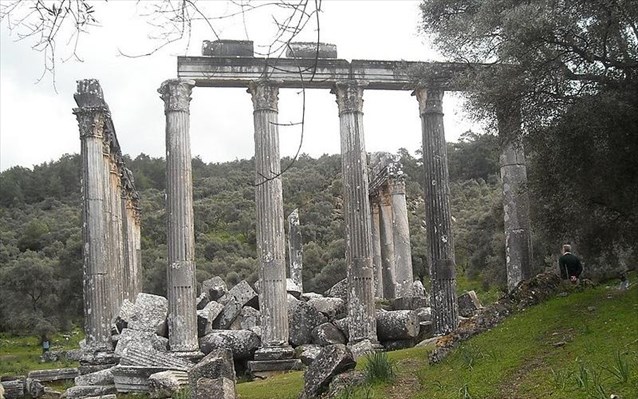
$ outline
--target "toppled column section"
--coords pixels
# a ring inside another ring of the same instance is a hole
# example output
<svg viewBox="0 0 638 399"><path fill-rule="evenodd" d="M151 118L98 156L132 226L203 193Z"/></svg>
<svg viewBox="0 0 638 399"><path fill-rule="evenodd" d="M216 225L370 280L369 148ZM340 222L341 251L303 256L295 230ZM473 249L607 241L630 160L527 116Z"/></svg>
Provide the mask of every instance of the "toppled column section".
<svg viewBox="0 0 638 399"><path fill-rule="evenodd" d="M363 125L363 83L351 80L336 83L332 92L336 94L340 121L344 210L344 216L346 224L346 254L348 290L348 319L350 343L366 340L377 343L374 301L373 274L373 253L371 237L371 227L370 204L368 194L368 176Z"/></svg>
<svg viewBox="0 0 638 399"><path fill-rule="evenodd" d="M513 103L505 109L501 108L497 113L499 133L502 143L500 159L503 198L507 277L508 291L512 290L522 281L532 277L532 247L529 208L529 196L526 188L527 182L526 162L520 129L520 109L517 103Z"/></svg>
<svg viewBox="0 0 638 399"><path fill-rule="evenodd" d="M289 236L289 269L290 277L293 281L301 290L303 293L303 279L302 275L303 269L303 244L301 231L299 223L299 213L297 208L288 216Z"/></svg>
<svg viewBox="0 0 638 399"><path fill-rule="evenodd" d="M193 81L175 79L163 82L159 90L165 106L166 125L167 211L168 224L167 229L168 261L167 284L167 297L169 305L168 323L170 351L179 352L185 357L195 357L199 352L197 334L194 228L192 189L191 156L189 129L189 108Z"/></svg>
<svg viewBox="0 0 638 399"><path fill-rule="evenodd" d="M278 120L278 88L275 82L262 80L251 82L248 90L251 94L254 110L255 169L255 191L257 232L257 250L259 261L259 276L261 283L259 295L259 304L261 315L262 336L261 341L262 346L255 354L255 361L248 364L251 371L267 371L269 366L261 362L278 362L282 360L290 363L288 369L295 367L293 357L294 352L288 343L289 332L287 308L285 257L285 238L283 204L283 195L280 166Z"/></svg>
<svg viewBox="0 0 638 399"><path fill-rule="evenodd" d="M94 79L77 81L77 92L74 97L78 107L73 110L78 122L81 142L82 171L84 279L84 301L86 342L91 351L112 351L111 334L111 319L125 298L133 298L141 288L139 283L129 287L128 281L141 282L140 259L138 250L132 252L131 248L140 248L139 221L139 197L136 191L132 175L125 167L108 106L104 100L102 89L98 81ZM135 222L132 228L126 227L122 216L128 208L134 211Z"/></svg>
<svg viewBox="0 0 638 399"><path fill-rule="evenodd" d="M430 272L432 283L431 301L433 325L435 334L445 334L455 329L458 324L458 310L455 289L456 288L454 246L451 221L449 178L447 159L447 151L444 131L442 101L444 90L420 87L414 91L418 100L422 126L423 142L423 160L425 171L425 202L426 228L430 262L431 268Z"/></svg>

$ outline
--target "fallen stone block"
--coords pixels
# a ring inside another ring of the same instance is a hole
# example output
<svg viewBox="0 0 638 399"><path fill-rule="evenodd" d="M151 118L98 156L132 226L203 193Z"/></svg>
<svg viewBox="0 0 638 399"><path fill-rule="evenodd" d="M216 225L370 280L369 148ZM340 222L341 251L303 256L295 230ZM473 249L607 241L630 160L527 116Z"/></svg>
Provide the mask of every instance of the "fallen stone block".
<svg viewBox="0 0 638 399"><path fill-rule="evenodd" d="M297 357L301 360L304 365L308 366L314 361L321 351L322 347L318 345L312 344L305 344L296 348L296 352L298 353Z"/></svg>
<svg viewBox="0 0 638 399"><path fill-rule="evenodd" d="M75 377L75 385L81 386L106 385L114 385L113 375L112 372L112 367L107 369L101 370L93 373L82 375Z"/></svg>
<svg viewBox="0 0 638 399"><path fill-rule="evenodd" d="M224 377L220 377L215 379L207 378L200 378L196 384L196 388L195 399L235 399L236 397L235 385L234 381Z"/></svg>
<svg viewBox="0 0 638 399"><path fill-rule="evenodd" d="M261 312L251 307L247 306L242 308L240 312L235 319L231 325L229 329L238 330L247 330L253 327L261 325Z"/></svg>
<svg viewBox="0 0 638 399"><path fill-rule="evenodd" d="M166 370L150 375L148 379L149 396L153 399L159 399L170 398L182 389L187 389L188 385L188 376L187 372L174 370Z"/></svg>
<svg viewBox="0 0 638 399"><path fill-rule="evenodd" d="M410 339L415 338L419 332L419 325L416 312L408 310L400 310L394 311L377 312L376 316L377 328L377 336L380 341L388 341Z"/></svg>
<svg viewBox="0 0 638 399"><path fill-rule="evenodd" d="M196 308L197 310L201 310L211 301L207 292L202 292L196 299Z"/></svg>
<svg viewBox="0 0 638 399"><path fill-rule="evenodd" d="M146 331L150 331L155 333L160 336L167 337L167 325L166 320L168 313L168 301L165 297L144 293L140 293L136 298L130 318L128 322L128 328L135 330Z"/></svg>
<svg viewBox="0 0 638 399"><path fill-rule="evenodd" d="M227 286L224 280L220 276L216 276L204 281L202 284L202 292L206 293L211 301L216 301L225 295L228 291Z"/></svg>
<svg viewBox="0 0 638 399"><path fill-rule="evenodd" d="M63 397L67 399L81 399L89 397L98 397L111 394L115 394L117 391L115 385L110 385L108 386L75 386L68 389L63 393Z"/></svg>
<svg viewBox="0 0 638 399"><path fill-rule="evenodd" d="M375 347L370 340L366 339L353 344L347 346L352 353L355 360L357 360L363 357L376 351Z"/></svg>
<svg viewBox="0 0 638 399"><path fill-rule="evenodd" d="M315 327L328 321L326 316L317 310L317 308L304 301L290 301L288 304L289 341L291 345L298 346L312 342L312 332Z"/></svg>
<svg viewBox="0 0 638 399"><path fill-rule="evenodd" d="M181 370L185 371L192 367L192 363L187 360L180 358L169 352L162 352L151 349L147 347L134 346L130 346L123 350L120 362L120 366L136 366L152 368L166 369Z"/></svg>
<svg viewBox="0 0 638 399"><path fill-rule="evenodd" d="M214 320L218 317L223 310L224 306L215 301L211 301L202 309L197 311L198 333L198 337L204 336L212 332Z"/></svg>
<svg viewBox="0 0 638 399"><path fill-rule="evenodd" d="M343 333L346 338L346 340L349 340L349 331L348 320L347 316L342 318L333 320L332 323Z"/></svg>
<svg viewBox="0 0 638 399"><path fill-rule="evenodd" d="M25 381L22 379L15 379L17 380L3 381L1 383L4 391L4 395L5 399L17 399L23 397L25 393Z"/></svg>
<svg viewBox="0 0 638 399"><path fill-rule="evenodd" d="M346 311L346 302L340 298L327 297L325 298L317 298L309 300L307 303L312 306L320 312L324 314L329 320L340 318L345 315Z"/></svg>
<svg viewBox="0 0 638 399"><path fill-rule="evenodd" d="M212 333L202 337L199 341L201 351L205 354L211 353L215 349L227 348L231 350L235 360L249 359L253 357L255 351L260 347L261 343L259 336L252 331L248 330L214 330Z"/></svg>
<svg viewBox="0 0 638 399"><path fill-rule="evenodd" d="M474 315L474 313L482 307L478 298L475 291L468 291L458 297L459 314L464 317L470 317Z"/></svg>
<svg viewBox="0 0 638 399"><path fill-rule="evenodd" d="M300 299L302 293L302 289L301 288L295 281L290 278L286 278L286 289L287 293L293 295L296 299Z"/></svg>
<svg viewBox="0 0 638 399"><path fill-rule="evenodd" d="M28 373L27 377L32 379L36 379L42 382L48 382L64 380L73 379L79 375L79 370L76 368L60 368L62 369L39 370L32 371Z"/></svg>
<svg viewBox="0 0 638 399"><path fill-rule="evenodd" d="M337 48L336 44L311 42L290 42L286 52L286 57L291 58L304 58L309 59L322 58L328 58L332 59L337 58Z"/></svg>
<svg viewBox="0 0 638 399"><path fill-rule="evenodd" d="M122 332L114 351L116 355L121 356L124 349L132 345L139 347L147 347L159 351L167 352L168 341L166 338L158 336L155 332L151 331L134 330L126 327Z"/></svg>
<svg viewBox="0 0 638 399"><path fill-rule="evenodd" d="M246 280L243 280L230 289L226 295L236 298L243 308L243 306L250 306L259 310L258 295L255 291Z"/></svg>
<svg viewBox="0 0 638 399"><path fill-rule="evenodd" d="M302 399L307 399L316 398L328 389L329 384L335 376L348 370L354 369L356 363L350 351L345 345L340 344L324 347L317 358L309 366L304 375L304 390L301 396Z"/></svg>
<svg viewBox="0 0 638 399"><path fill-rule="evenodd" d="M129 392L134 393L144 393L149 391L149 377L153 374L167 370L163 367L130 366L126 366L118 365L113 368L112 372L116 389L120 393L125 393Z"/></svg>
<svg viewBox="0 0 638 399"><path fill-rule="evenodd" d="M324 296L320 294L312 292L307 292L309 293L302 293L301 298L303 300L308 301L312 299L319 298L323 298Z"/></svg>
<svg viewBox="0 0 638 399"><path fill-rule="evenodd" d="M428 297L427 292L423 284L420 280L415 280L413 283L412 287L413 295L417 297Z"/></svg>
<svg viewBox="0 0 638 399"><path fill-rule="evenodd" d="M243 306L238 299L232 296L229 296L223 308L218 317L214 319L213 324L213 329L217 329L224 330L229 329L233 322L241 312Z"/></svg>
<svg viewBox="0 0 638 399"><path fill-rule="evenodd" d="M45 391L45 387L39 380L31 378L26 378L25 383L25 389L31 398L38 398L43 395Z"/></svg>
<svg viewBox="0 0 638 399"><path fill-rule="evenodd" d="M346 338L338 328L331 323L327 322L320 325L316 327L312 330L312 343L322 346L332 345L337 344L346 344Z"/></svg>
<svg viewBox="0 0 638 399"><path fill-rule="evenodd" d="M335 376L329 385L327 396L331 398L337 398L347 396L346 392L350 391L354 388L364 386L366 383L366 375L364 371L350 370Z"/></svg>
<svg viewBox="0 0 638 399"><path fill-rule="evenodd" d="M347 300L347 279L345 278L338 282L325 292L325 296L328 297L341 298L345 303Z"/></svg>
<svg viewBox="0 0 638 399"><path fill-rule="evenodd" d="M226 348L218 348L209 353L188 372L189 384L192 392L196 392L198 381L202 378L214 379L223 378L235 382L236 378L234 365L233 354L231 350Z"/></svg>
<svg viewBox="0 0 638 399"><path fill-rule="evenodd" d="M392 300L392 310L415 310L420 308L427 307L429 303L428 299L424 297L419 297L413 296L415 297L402 297L396 298Z"/></svg>
<svg viewBox="0 0 638 399"><path fill-rule="evenodd" d="M121 333L124 329L128 327L129 322L133 316L134 312L134 304L130 301L128 299L124 299L121 305L117 315L114 322L118 333Z"/></svg>

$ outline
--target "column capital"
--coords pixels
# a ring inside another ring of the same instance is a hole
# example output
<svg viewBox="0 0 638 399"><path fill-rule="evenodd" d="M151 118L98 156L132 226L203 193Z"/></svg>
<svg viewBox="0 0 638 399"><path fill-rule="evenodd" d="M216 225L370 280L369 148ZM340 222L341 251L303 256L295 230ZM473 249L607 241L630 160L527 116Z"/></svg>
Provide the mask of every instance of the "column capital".
<svg viewBox="0 0 638 399"><path fill-rule="evenodd" d="M189 106L191 98L192 89L196 81L183 79L171 79L163 82L158 90L161 95L160 98L164 101L165 109L165 114L172 111L189 112Z"/></svg>
<svg viewBox="0 0 638 399"><path fill-rule="evenodd" d="M338 105L339 115L345 113L362 112L363 102L363 92L366 85L367 87L367 82L352 80L345 81L340 81L336 82L331 92L337 96L336 101Z"/></svg>
<svg viewBox="0 0 638 399"><path fill-rule="evenodd" d="M262 79L249 82L248 91L251 95L254 108L254 111L268 110L269 111L278 112L278 105L279 81L274 81Z"/></svg>
<svg viewBox="0 0 638 399"><path fill-rule="evenodd" d="M105 138L105 131L104 127L105 117L108 112L108 107L104 106L98 106L96 107L82 107L73 109L73 113L76 117L78 124L81 139L90 138Z"/></svg>
<svg viewBox="0 0 638 399"><path fill-rule="evenodd" d="M412 94L415 95L419 103L419 115L428 114L443 114L442 103L443 96L445 91L442 89L437 88L417 87Z"/></svg>

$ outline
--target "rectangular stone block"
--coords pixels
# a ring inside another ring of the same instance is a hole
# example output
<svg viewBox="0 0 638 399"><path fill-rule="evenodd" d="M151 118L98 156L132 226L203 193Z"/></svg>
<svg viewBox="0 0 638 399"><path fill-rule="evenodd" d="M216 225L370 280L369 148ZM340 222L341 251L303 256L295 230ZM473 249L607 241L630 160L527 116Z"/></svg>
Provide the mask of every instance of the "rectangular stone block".
<svg viewBox="0 0 638 399"><path fill-rule="evenodd" d="M76 368L65 368L61 369L39 370L28 372L28 378L36 379L42 382L46 382L57 381L62 380L73 379L79 375L79 370Z"/></svg>
<svg viewBox="0 0 638 399"><path fill-rule="evenodd" d="M286 52L286 57L291 58L337 58L337 48L335 44L311 42L291 42Z"/></svg>
<svg viewBox="0 0 638 399"><path fill-rule="evenodd" d="M214 41L204 40L202 46L202 56L225 57L254 57L254 50L253 41L243 40L218 40Z"/></svg>

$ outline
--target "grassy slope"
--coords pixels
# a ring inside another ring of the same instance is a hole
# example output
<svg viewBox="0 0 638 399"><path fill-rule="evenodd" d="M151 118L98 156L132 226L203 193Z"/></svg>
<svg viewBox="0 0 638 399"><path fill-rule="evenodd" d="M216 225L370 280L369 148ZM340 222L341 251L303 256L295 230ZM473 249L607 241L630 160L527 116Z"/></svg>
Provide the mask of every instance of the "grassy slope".
<svg viewBox="0 0 638 399"><path fill-rule="evenodd" d="M495 329L467 341L440 364L431 367L427 362L427 355L431 348L415 348L389 353L397 366L398 376L394 383L374 386L372 390L362 389L356 394L347 397L401 398L475 398L558 398L571 399L608 398L612 392L624 399L638 398L638 285L634 274L631 290L622 292L605 286L553 299L509 318ZM295 373L257 382L238 384L240 399L297 398L302 385L302 373ZM620 367L617 356L629 367L629 380L622 383L622 374L614 371Z"/></svg>

